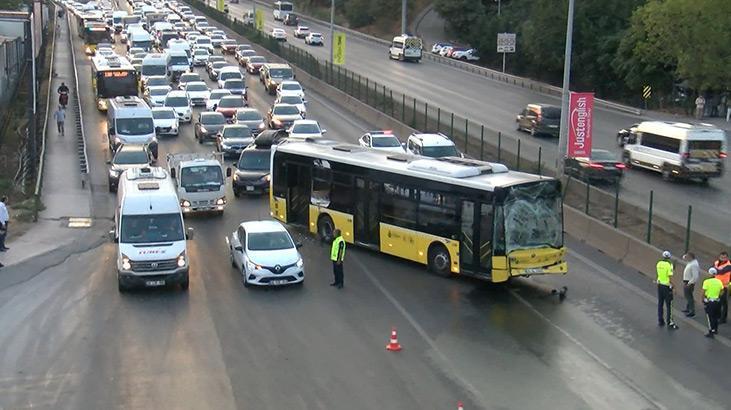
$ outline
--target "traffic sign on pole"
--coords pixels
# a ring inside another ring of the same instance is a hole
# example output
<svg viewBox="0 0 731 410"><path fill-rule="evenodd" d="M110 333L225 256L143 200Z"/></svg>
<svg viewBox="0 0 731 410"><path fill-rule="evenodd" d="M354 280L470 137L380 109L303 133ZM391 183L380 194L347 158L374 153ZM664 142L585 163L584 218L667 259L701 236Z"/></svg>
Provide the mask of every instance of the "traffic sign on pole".
<svg viewBox="0 0 731 410"><path fill-rule="evenodd" d="M652 90L651 86L647 85L643 87L643 90L642 95L644 99L649 99L651 96Z"/></svg>
<svg viewBox="0 0 731 410"><path fill-rule="evenodd" d="M333 55L333 64L338 65L345 65L346 38L346 34L342 32L335 32L333 40L334 44Z"/></svg>
<svg viewBox="0 0 731 410"><path fill-rule="evenodd" d="M516 33L498 33L497 38L497 53L515 53L516 45Z"/></svg>

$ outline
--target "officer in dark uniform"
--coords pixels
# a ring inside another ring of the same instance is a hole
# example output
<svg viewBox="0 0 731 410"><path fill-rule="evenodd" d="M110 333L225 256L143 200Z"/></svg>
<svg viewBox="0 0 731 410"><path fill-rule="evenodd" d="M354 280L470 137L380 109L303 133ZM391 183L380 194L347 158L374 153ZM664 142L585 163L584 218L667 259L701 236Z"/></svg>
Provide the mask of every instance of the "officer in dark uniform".
<svg viewBox="0 0 731 410"><path fill-rule="evenodd" d="M344 287L343 280L344 280L343 263L346 245L345 241L342 237L340 229L335 229L333 233L334 237L331 248L331 253L330 258L333 264L333 268L334 282L329 285L334 286L340 289Z"/></svg>

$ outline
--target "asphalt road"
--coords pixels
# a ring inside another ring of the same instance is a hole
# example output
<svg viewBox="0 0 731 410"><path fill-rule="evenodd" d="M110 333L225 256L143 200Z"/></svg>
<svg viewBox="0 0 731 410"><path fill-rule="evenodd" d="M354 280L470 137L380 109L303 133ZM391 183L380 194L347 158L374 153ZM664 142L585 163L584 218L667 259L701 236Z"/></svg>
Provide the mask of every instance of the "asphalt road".
<svg viewBox="0 0 731 410"><path fill-rule="evenodd" d="M449 280L428 274L421 266L361 249L350 248L346 265L346 287L340 291L326 285L331 279L326 247L293 227L292 232L302 242L307 278L302 288L245 289L229 263L224 237L241 221L268 217L266 197L234 198L229 189L231 201L222 218L192 217L185 221L197 231L189 246L191 262L191 290L161 289L118 294L114 269L115 246L109 242L69 254L65 260L45 263L41 259L11 268L26 279L5 287L0 280L0 408L81 409L122 408L219 409L450 409L463 400L466 409L564 408L569 409L647 409L728 408L726 357L731 353L731 343L725 338L713 341L703 338L696 322L681 321L679 331L656 327L651 282L568 238L570 276L521 280L509 286L494 286L465 278ZM104 129L104 117L96 111L90 90L88 60L78 63L86 133L90 135L89 150L97 222L87 235L98 240L109 227L114 196L106 192L106 148L99 130ZM368 125L347 120L337 106L309 92L309 117L320 120L335 139L349 140ZM191 126L184 126L180 136L161 141L161 159L168 152L203 152L213 148L195 143ZM254 78L249 78L251 105L263 110L271 101ZM391 326L397 326L404 350L395 354L384 350ZM569 285L569 298L562 303L550 294L550 288Z"/></svg>
<svg viewBox="0 0 731 410"><path fill-rule="evenodd" d="M392 61L387 58L387 48L349 35L347 39L345 67L378 83L428 103L431 108L441 107L444 112L451 112L503 133L503 148L516 153L518 137L522 140L521 154L531 159L537 159L538 146L542 146L544 162L552 167L556 157L557 142L554 138L536 137L516 131L515 116L529 103L548 103L560 105L560 99L456 69L432 61L424 60L417 64ZM703 186L697 182L664 182L658 173L635 169L628 171L622 183L621 195L623 200L646 208L649 201L649 191L654 190L654 209L657 214L685 226L689 204L693 206L693 229L723 243L730 243L728 234L731 230L731 193L731 173L727 171L722 178L712 180L709 186ZM622 154L616 143L616 131L644 119L672 120L672 117L659 114L657 118L640 117L611 110L596 108L594 114L594 147L607 149ZM294 27L287 27L273 20L271 9L264 8L265 32L275 27L283 27L289 33L288 42L309 52L321 60L329 59L330 48L329 27L305 20L305 24L325 35L325 47L311 47L293 36ZM232 17L240 18L243 12L252 8L250 1L229 5Z"/></svg>

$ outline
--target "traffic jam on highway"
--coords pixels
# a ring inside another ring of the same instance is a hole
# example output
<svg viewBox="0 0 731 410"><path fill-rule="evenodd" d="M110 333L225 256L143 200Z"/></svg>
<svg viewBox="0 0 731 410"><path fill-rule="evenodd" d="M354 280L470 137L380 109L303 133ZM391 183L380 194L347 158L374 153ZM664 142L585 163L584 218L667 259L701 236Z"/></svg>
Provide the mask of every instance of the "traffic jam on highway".
<svg viewBox="0 0 731 410"><path fill-rule="evenodd" d="M240 222L225 238L232 265L240 273L243 286L303 284L306 265L287 226L300 226L327 242L339 240L360 246L421 264L441 276L466 275L497 283L521 276L567 273L560 182L552 178L511 171L501 164L484 162L465 157L448 136L440 133L414 133L403 142L389 130L378 130L359 135L325 138L326 131L307 111L307 94L288 64L269 62L249 45L235 40L181 3L170 1L163 3L130 2L130 13L96 5L67 2L90 62L93 92L98 110L106 115L105 127L108 149L108 187L116 196L113 230L109 236L117 245L116 265L119 292L133 288L178 285L186 291L189 285L190 254L185 243L195 235L186 224L187 214L222 215L230 201L243 195L268 197L271 219ZM182 131L190 127L197 143L212 147L213 153L165 152L169 140L185 136ZM246 80L256 76L265 93L275 98L264 111L251 104ZM295 36L312 45L320 35L298 27ZM406 50L416 43L408 38L400 42L401 60L414 56ZM226 196L229 183L234 199ZM107 36L97 35L104 26Z"/></svg>

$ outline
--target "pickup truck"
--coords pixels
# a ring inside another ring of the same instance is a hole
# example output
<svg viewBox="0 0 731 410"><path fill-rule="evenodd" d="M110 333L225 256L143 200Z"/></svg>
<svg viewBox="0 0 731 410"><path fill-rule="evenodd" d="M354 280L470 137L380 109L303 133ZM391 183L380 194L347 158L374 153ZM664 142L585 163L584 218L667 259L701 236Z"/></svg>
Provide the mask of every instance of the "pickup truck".
<svg viewBox="0 0 731 410"><path fill-rule="evenodd" d="M207 154L201 153L168 154L166 158L169 173L173 180L181 207L184 215L195 212L213 212L222 216L227 202L225 194L226 184L226 179L231 177L232 170L227 168L224 175L223 160L221 153L212 152Z"/></svg>

